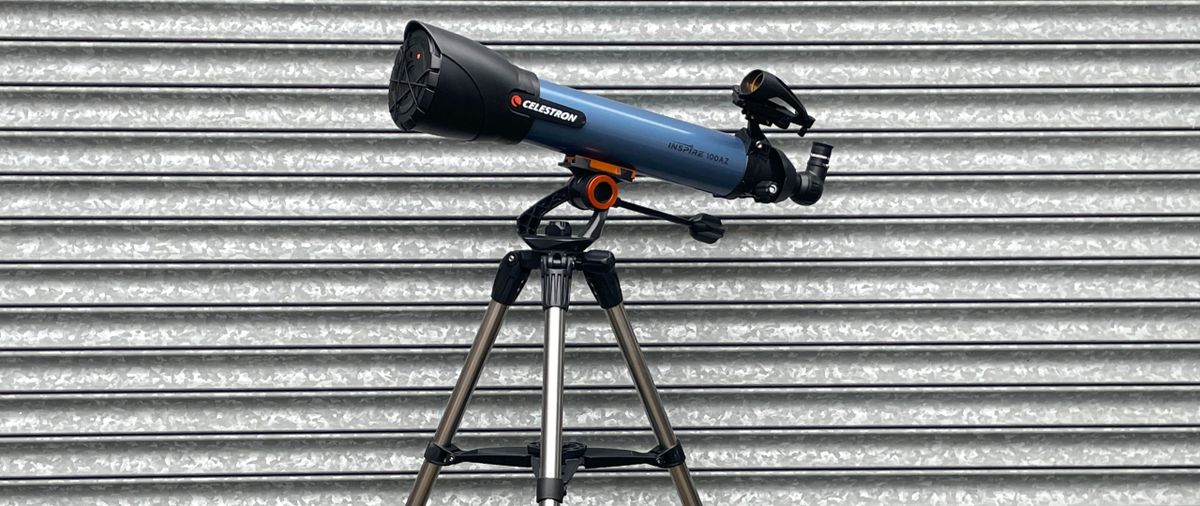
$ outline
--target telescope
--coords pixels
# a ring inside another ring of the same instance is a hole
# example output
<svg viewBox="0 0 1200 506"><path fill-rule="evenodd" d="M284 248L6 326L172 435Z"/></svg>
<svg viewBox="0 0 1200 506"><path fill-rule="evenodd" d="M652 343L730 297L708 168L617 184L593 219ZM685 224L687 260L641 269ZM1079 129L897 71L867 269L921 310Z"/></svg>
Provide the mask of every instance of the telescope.
<svg viewBox="0 0 1200 506"><path fill-rule="evenodd" d="M517 218L517 232L531 249L510 251L500 262L492 288L491 299L406 501L406 506L425 506L442 467L468 463L531 468L536 478L535 499L538 506L562 506L569 482L578 470L644 465L667 469L683 506L703 506L687 464L683 446L674 433L625 309L612 252L586 249L600 236L609 209L618 207L687 226L693 239L710 244L720 239L725 231L720 219L706 214L682 217L621 200L617 186L644 174L729 199L750 198L759 203L793 202L809 206L821 199L832 146L814 142L806 169L800 172L764 135L763 126L806 133L815 120L779 77L754 69L733 90L733 103L741 108L748 125L731 134L688 123L541 79L468 38L414 20L405 27L403 46L396 58L389 85L389 112L399 128L465 141L524 142L560 152L571 175L567 185L539 200ZM584 443L563 441L563 354L572 275L582 275L599 305L606 313L646 413L658 445L647 451L587 447ZM532 271L540 271L542 304L545 320L541 438L524 446L460 449L452 441L502 325L504 313L515 303ZM567 221L540 222L550 211L565 203L593 213L581 234L575 234Z"/></svg>
<svg viewBox="0 0 1200 506"><path fill-rule="evenodd" d="M630 180L641 173L726 198L751 198L760 203L774 203L789 199L801 205L812 205L821 198L832 146L814 142L806 170L798 172L784 153L771 145L761 128L768 125L785 130L795 126L802 137L816 120L781 79L760 69L749 72L733 90L733 103L741 108L749 124L733 134L699 126L538 78L533 72L515 66L499 54L466 37L414 20L405 28L402 50L397 55L389 86L389 109L392 119L403 131L415 131L464 141L525 142L566 154L564 165L580 176L572 205L586 209L624 207L640 212L646 210L623 205L616 197L616 182ZM717 220L707 216L708 224L720 227ZM588 175L598 173L610 176L597 179Z"/></svg>

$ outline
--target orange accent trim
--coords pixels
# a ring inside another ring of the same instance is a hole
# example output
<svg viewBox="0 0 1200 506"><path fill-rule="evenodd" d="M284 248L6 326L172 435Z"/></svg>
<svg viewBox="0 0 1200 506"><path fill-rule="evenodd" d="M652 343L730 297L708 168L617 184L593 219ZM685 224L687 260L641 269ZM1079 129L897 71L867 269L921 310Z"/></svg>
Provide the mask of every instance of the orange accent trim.
<svg viewBox="0 0 1200 506"><path fill-rule="evenodd" d="M622 167L610 163L592 159L588 159L590 168L597 171L617 175L621 174Z"/></svg>
<svg viewBox="0 0 1200 506"><path fill-rule="evenodd" d="M614 163L602 162L597 159L591 158L581 155L566 155L562 163L558 164L570 169L580 169L593 171L593 173L602 173L611 174L619 181L631 181L637 178L637 170L631 167L627 167Z"/></svg>
<svg viewBox="0 0 1200 506"><path fill-rule="evenodd" d="M590 158L580 155L571 155L575 158L586 161L588 170L610 174L631 181L636 178L637 173L634 169Z"/></svg>
<svg viewBox="0 0 1200 506"><path fill-rule="evenodd" d="M616 202L618 198L617 182L609 176L605 175L597 175L590 178L586 186L586 198L591 206L598 210L606 210L612 207ZM595 194L597 189L601 183L607 183L611 189L611 194L609 198L604 201L598 201Z"/></svg>

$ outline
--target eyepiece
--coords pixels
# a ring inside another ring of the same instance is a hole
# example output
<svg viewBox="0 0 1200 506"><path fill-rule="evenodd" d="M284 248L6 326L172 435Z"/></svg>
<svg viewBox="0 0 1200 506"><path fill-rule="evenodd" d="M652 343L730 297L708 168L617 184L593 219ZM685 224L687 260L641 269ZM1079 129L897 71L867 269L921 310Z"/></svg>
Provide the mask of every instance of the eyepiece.
<svg viewBox="0 0 1200 506"><path fill-rule="evenodd" d="M833 146L825 143L814 142L812 146L811 153L814 155L824 156L827 161L832 151Z"/></svg>
<svg viewBox="0 0 1200 506"><path fill-rule="evenodd" d="M794 202L803 205L813 205L820 199L823 193L823 184L828 170L830 157L833 146L822 143L814 143L811 150L806 170L797 174L797 186L791 197Z"/></svg>
<svg viewBox="0 0 1200 506"><path fill-rule="evenodd" d="M806 169L807 172L819 177L823 181L828 169L829 160L833 147L830 145L822 143L814 143L811 150L809 160Z"/></svg>

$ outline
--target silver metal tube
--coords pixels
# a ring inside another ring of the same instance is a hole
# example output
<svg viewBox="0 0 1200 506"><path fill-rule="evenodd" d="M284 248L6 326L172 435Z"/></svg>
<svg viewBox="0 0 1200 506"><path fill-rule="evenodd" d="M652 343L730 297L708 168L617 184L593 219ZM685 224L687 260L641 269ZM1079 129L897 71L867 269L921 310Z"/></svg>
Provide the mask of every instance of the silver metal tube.
<svg viewBox="0 0 1200 506"><path fill-rule="evenodd" d="M622 304L606 309L619 346L626 362L635 385L642 400L653 431L660 444L670 447L678 443L670 425L667 413L661 401L650 371Z"/></svg>
<svg viewBox="0 0 1200 506"><path fill-rule="evenodd" d="M426 505L434 483L440 471L440 467L428 462L422 462L412 490L406 502L406 506L424 506Z"/></svg>
<svg viewBox="0 0 1200 506"><path fill-rule="evenodd" d="M564 375L563 354L565 335L565 310L560 307L548 307L545 311L545 340L544 353L542 418L540 448L541 474L542 478L561 478L562 454L563 386ZM542 506L554 506L559 503L553 499L546 499L540 502Z"/></svg>
<svg viewBox="0 0 1200 506"><path fill-rule="evenodd" d="M624 357L658 443L665 448L674 447L678 442L641 349L622 303L606 310L622 353ZM701 506L702 503L686 464L682 464L668 469L684 506Z"/></svg>
<svg viewBox="0 0 1200 506"><path fill-rule="evenodd" d="M451 442L460 425L467 404L475 389L482 372L484 364L500 330L504 316L509 306L492 300L488 305L481 324L433 437L433 441L444 446ZM419 470L415 483L406 503L407 506L424 506L427 502L434 483L440 471L440 466L424 461Z"/></svg>
<svg viewBox="0 0 1200 506"><path fill-rule="evenodd" d="M494 344L501 327L504 316L509 306L495 301L490 301L479 330L467 356L443 415L435 432L434 439L438 444L446 444L450 443L461 422L467 404L476 387L488 355Z"/></svg>
<svg viewBox="0 0 1200 506"><path fill-rule="evenodd" d="M668 469L683 506L702 506L702 501L691 476L690 471L686 463Z"/></svg>

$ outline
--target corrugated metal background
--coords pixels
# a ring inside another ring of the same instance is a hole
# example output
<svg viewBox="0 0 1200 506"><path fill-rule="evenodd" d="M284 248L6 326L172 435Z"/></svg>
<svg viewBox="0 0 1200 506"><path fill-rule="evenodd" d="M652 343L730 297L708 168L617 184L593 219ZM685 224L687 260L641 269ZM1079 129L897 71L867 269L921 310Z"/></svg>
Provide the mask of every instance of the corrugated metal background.
<svg viewBox="0 0 1200 506"><path fill-rule="evenodd" d="M402 500L487 298L494 259L516 246L511 218L562 180L555 155L527 147L465 145L396 132L385 111L386 74L406 20L417 17L481 39L541 76L710 126L737 129L740 119L725 90L751 68L766 67L792 82L821 121L811 137L838 145L825 201L813 208L725 202L652 180L630 187L628 197L672 211L720 213L731 230L718 246L700 246L672 227L619 215L602 244L621 255L630 310L710 504L1200 504L1200 3L1192 1L621 2L181 1L158 2L26 1L0 3L0 489L3 504L397 504ZM652 441L600 311L582 305L572 310L567 423L579 439L602 445L648 447ZM535 438L540 368L540 311L529 304L515 309L468 417L462 445L517 443ZM670 481L662 472L582 473L572 485L571 504L674 504ZM444 477L434 495L439 504L527 503L533 484L524 474L466 467ZM777 139L802 161L808 144L786 135Z"/></svg>

